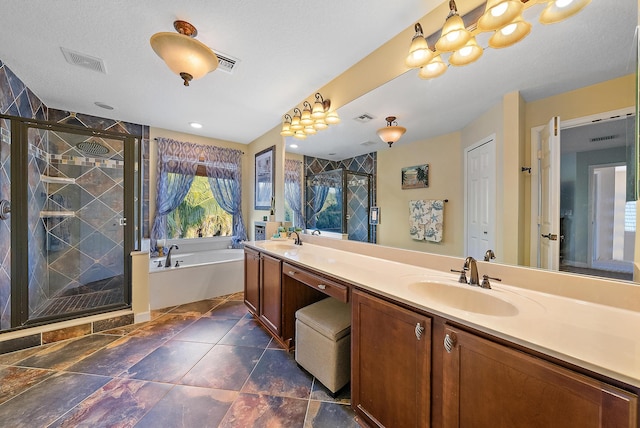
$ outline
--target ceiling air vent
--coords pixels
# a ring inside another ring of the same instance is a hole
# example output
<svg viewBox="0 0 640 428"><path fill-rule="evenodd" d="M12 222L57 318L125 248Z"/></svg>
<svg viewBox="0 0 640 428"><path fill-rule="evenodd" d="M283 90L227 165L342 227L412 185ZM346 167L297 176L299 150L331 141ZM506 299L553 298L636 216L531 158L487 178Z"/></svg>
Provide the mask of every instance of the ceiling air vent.
<svg viewBox="0 0 640 428"><path fill-rule="evenodd" d="M226 72L232 74L235 67L239 60L228 55L213 51L219 59L219 65L217 69L218 70Z"/></svg>
<svg viewBox="0 0 640 428"><path fill-rule="evenodd" d="M619 137L618 135L611 135L607 136L599 137L592 138L591 137L590 142L597 142L608 141L613 140Z"/></svg>
<svg viewBox="0 0 640 428"><path fill-rule="evenodd" d="M85 68L101 73L106 74L106 68L104 63L102 59L94 57L88 55L73 51L63 47L60 48L67 62L73 65L79 66Z"/></svg>
<svg viewBox="0 0 640 428"><path fill-rule="evenodd" d="M356 121L362 123L366 123L374 119L374 115L373 117L372 115L367 113L364 113L359 116L353 119Z"/></svg>

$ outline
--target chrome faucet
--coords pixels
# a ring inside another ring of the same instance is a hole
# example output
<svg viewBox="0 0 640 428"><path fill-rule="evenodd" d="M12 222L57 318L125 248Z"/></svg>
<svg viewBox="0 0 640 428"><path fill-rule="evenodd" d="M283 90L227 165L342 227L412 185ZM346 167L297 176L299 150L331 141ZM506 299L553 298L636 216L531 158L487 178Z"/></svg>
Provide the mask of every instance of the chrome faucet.
<svg viewBox="0 0 640 428"><path fill-rule="evenodd" d="M299 235L297 231L290 232L296 235L296 237L294 241L294 245L302 245L302 242Z"/></svg>
<svg viewBox="0 0 640 428"><path fill-rule="evenodd" d="M171 253L174 248L177 249L179 249L180 248L176 245L174 244L169 247L169 248L165 262L165 268L167 268L171 267Z"/></svg>
<svg viewBox="0 0 640 428"><path fill-rule="evenodd" d="M321 233L319 229L314 230L311 234L312 235L321 235Z"/></svg>
<svg viewBox="0 0 640 428"><path fill-rule="evenodd" d="M489 261L496 258L495 255L494 250L488 249L485 253L484 257L484 261L487 262L491 262Z"/></svg>
<svg viewBox="0 0 640 428"><path fill-rule="evenodd" d="M476 286L480 284L476 261L473 257L469 256L465 259L464 270L470 270L470 276L468 284Z"/></svg>

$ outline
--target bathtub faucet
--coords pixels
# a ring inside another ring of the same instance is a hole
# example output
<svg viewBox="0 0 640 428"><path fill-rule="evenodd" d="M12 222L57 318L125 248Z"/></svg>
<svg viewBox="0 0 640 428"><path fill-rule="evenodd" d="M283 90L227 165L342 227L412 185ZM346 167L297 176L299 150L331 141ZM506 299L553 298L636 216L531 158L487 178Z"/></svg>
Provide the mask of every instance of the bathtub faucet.
<svg viewBox="0 0 640 428"><path fill-rule="evenodd" d="M174 248L177 249L179 249L180 248L176 245L174 244L169 247L169 248L165 262L165 268L170 268L171 266L171 253Z"/></svg>

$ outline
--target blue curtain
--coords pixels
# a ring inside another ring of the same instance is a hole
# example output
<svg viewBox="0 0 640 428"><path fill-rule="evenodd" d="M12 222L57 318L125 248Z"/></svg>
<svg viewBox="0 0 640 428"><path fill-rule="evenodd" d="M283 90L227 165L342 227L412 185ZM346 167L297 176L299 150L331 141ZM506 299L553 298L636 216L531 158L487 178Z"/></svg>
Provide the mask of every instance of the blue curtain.
<svg viewBox="0 0 640 428"><path fill-rule="evenodd" d="M304 230L305 228L305 223L302 208L302 193L301 189L302 185L302 176L301 171L303 162L291 159L285 159L285 166L284 196L287 203L293 212L294 216L293 221L293 225Z"/></svg>
<svg viewBox="0 0 640 428"><path fill-rule="evenodd" d="M151 240L150 245L152 254L157 255L157 240L165 238L166 228L166 216L176 209L184 199L188 192L195 176L197 168L201 150L197 145L186 143L164 138L158 138L158 163L156 207L156 211L151 233Z"/></svg>
<svg viewBox="0 0 640 428"><path fill-rule="evenodd" d="M321 211L323 207L330 189L330 187L325 185L316 185L312 187L314 187L313 210L313 219L311 223L315 227L317 214Z"/></svg>
<svg viewBox="0 0 640 428"><path fill-rule="evenodd" d="M207 155L206 170L212 192L214 197L222 209L233 216L232 236L232 246L235 248L242 248L241 241L247 240L247 235L242 216L241 205L242 196L241 191L241 168L242 152L238 150L228 149L211 146L204 148Z"/></svg>

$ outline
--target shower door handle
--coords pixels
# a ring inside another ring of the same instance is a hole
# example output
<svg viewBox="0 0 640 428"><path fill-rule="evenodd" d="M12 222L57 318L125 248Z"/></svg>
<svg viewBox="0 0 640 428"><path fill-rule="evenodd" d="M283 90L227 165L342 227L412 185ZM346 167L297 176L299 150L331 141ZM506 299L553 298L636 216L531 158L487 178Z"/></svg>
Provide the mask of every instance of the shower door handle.
<svg viewBox="0 0 640 428"><path fill-rule="evenodd" d="M0 201L0 220L7 220L10 218L10 214L11 210L10 201L4 199Z"/></svg>
<svg viewBox="0 0 640 428"><path fill-rule="evenodd" d="M120 218L119 221L119 225L122 226L126 226L126 218Z"/></svg>

